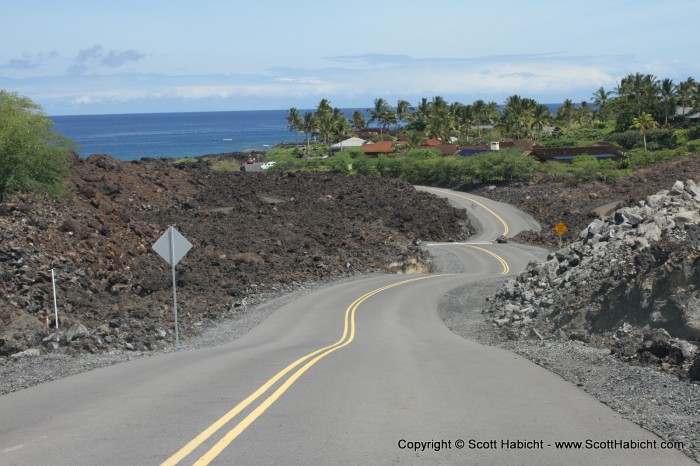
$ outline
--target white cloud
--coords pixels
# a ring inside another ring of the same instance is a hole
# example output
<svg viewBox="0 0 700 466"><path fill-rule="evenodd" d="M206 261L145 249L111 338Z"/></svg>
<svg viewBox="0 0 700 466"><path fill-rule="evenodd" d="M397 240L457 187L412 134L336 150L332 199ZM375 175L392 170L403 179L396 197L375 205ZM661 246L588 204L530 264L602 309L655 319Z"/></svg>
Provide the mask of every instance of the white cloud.
<svg viewBox="0 0 700 466"><path fill-rule="evenodd" d="M104 68L120 66L131 61L140 60L143 55L135 51L106 51L99 45L81 51L74 62L78 75L12 80L5 83L0 77L0 88L9 88L30 97L40 97L39 103L53 113L72 112L90 113L92 108L102 110L116 104L133 103L134 112L146 101L150 109L157 108L158 102L168 103L167 109L180 108L186 110L198 105L240 109L301 107L310 109L322 98L328 98L336 106L369 106L373 98L382 97L392 100L402 97L414 103L418 98L438 95L465 103L478 99L502 101L511 94L534 98L545 103L562 101L567 98L577 101L590 99L591 94L600 86L611 90L622 76L636 72L652 73L678 81L687 77L689 65L675 62L640 63L631 56L570 56L560 53L464 58L421 59L402 55L385 56L376 54L353 57L335 57L330 59L334 66L325 68L272 68L266 74L248 75L206 75L110 74ZM696 64L691 76L700 77L700 67ZM103 72L99 74L84 72L102 66Z"/></svg>
<svg viewBox="0 0 700 466"><path fill-rule="evenodd" d="M84 73L91 69L102 67L113 68L119 67L129 62L133 62L141 60L145 55L137 50L127 50L123 51L111 50L107 51L100 45L96 44L88 48L83 49L79 52L73 61L72 65L68 68L67 73L70 75L79 75Z"/></svg>

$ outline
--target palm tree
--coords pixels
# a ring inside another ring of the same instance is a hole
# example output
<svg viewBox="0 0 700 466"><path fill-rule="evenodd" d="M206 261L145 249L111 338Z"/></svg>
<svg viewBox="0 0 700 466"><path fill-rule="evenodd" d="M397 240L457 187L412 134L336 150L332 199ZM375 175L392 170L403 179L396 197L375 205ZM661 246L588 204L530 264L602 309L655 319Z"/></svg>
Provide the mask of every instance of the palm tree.
<svg viewBox="0 0 700 466"><path fill-rule="evenodd" d="M323 98L319 103L316 110L316 115L317 117L323 114L328 114L332 113L332 108L329 101L327 99Z"/></svg>
<svg viewBox="0 0 700 466"><path fill-rule="evenodd" d="M675 97L676 87L671 79L666 78L661 81L659 88L660 93L662 101L664 112L664 127L668 126L668 119L670 110L675 110Z"/></svg>
<svg viewBox="0 0 700 466"><path fill-rule="evenodd" d="M331 138L334 133L335 127L335 122L332 114L328 112L321 112L316 118L316 128L323 138L324 144L328 145Z"/></svg>
<svg viewBox="0 0 700 466"><path fill-rule="evenodd" d="M447 141L454 126L453 115L448 106L440 106L433 109L428 116L425 129L427 136L444 141Z"/></svg>
<svg viewBox="0 0 700 466"><path fill-rule="evenodd" d="M677 87L677 94L678 102L680 105L683 116L685 117L686 109L689 105L693 91L693 89L696 85L694 78L690 77L685 81L679 83Z"/></svg>
<svg viewBox="0 0 700 466"><path fill-rule="evenodd" d="M345 136L349 133L351 125L349 121L339 109L334 109L334 121L333 126L334 134L341 138Z"/></svg>
<svg viewBox="0 0 700 466"><path fill-rule="evenodd" d="M695 83L691 90L690 97L690 105L693 111L696 112L700 111L700 83Z"/></svg>
<svg viewBox="0 0 700 466"><path fill-rule="evenodd" d="M532 109L531 120L531 125L532 129L537 131L541 133L545 127L551 124L552 120L552 116L551 112L547 106L543 104L538 104Z"/></svg>
<svg viewBox="0 0 700 466"><path fill-rule="evenodd" d="M483 124L492 125L496 124L501 118L501 113L496 102L492 101L486 104L484 108L481 120Z"/></svg>
<svg viewBox="0 0 700 466"><path fill-rule="evenodd" d="M295 132L295 144L299 145L298 144L298 133L300 132L300 128L302 124L302 118L299 112L296 108L292 107L286 117L287 123L288 121L287 130Z"/></svg>
<svg viewBox="0 0 700 466"><path fill-rule="evenodd" d="M364 115L358 110L357 110L353 112L352 117L352 123L354 128L358 131L359 131L365 128L367 124Z"/></svg>
<svg viewBox="0 0 700 466"><path fill-rule="evenodd" d="M400 124L410 116L411 104L407 101L402 99L397 102L396 111L395 110L396 115L397 123Z"/></svg>
<svg viewBox="0 0 700 466"><path fill-rule="evenodd" d="M300 125L300 130L305 133L307 142L307 152L310 148L310 138L312 133L316 131L316 120L313 113L307 111L304 115L301 126Z"/></svg>
<svg viewBox="0 0 700 466"><path fill-rule="evenodd" d="M460 133L465 135L469 137L472 127L476 124L477 120L477 116L473 105L461 105L461 103L454 113L455 117L455 122L457 129Z"/></svg>
<svg viewBox="0 0 700 466"><path fill-rule="evenodd" d="M566 99L561 107L557 108L557 118L558 118L567 122L567 128L570 130L572 126L572 122L574 115L575 111L575 107L573 103L570 99Z"/></svg>
<svg viewBox="0 0 700 466"><path fill-rule="evenodd" d="M650 74L644 75L640 73L635 73L634 75L630 75L627 77L625 82L627 87L627 94L629 97L633 97L637 107L637 114L641 115L645 109L652 107L658 95L658 81L656 77Z"/></svg>
<svg viewBox="0 0 700 466"><path fill-rule="evenodd" d="M633 119L633 127L639 130L643 137L645 153L647 151L647 147L646 134L649 129L658 127L658 123L654 120L651 114L644 112L640 116Z"/></svg>
<svg viewBox="0 0 700 466"><path fill-rule="evenodd" d="M388 103L382 98L378 98L374 100L374 109L366 109L370 116L369 123L370 124L376 121L380 127L380 135L382 132L382 128L387 116L387 109Z"/></svg>
<svg viewBox="0 0 700 466"><path fill-rule="evenodd" d="M604 87L601 86L598 90L593 93L591 100L594 105L597 105L601 114L604 114L605 105L607 104L609 96L612 94L612 91L605 91Z"/></svg>
<svg viewBox="0 0 700 466"><path fill-rule="evenodd" d="M412 119L410 127L416 130L421 131L425 129L426 124L431 108L431 104L426 98L422 98L418 104Z"/></svg>

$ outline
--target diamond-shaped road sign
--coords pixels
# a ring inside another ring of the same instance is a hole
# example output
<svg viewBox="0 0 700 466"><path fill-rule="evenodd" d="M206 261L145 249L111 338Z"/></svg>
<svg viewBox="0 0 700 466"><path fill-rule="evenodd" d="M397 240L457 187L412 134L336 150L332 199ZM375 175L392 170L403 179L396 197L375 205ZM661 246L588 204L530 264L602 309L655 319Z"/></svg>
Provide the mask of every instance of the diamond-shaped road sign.
<svg viewBox="0 0 700 466"><path fill-rule="evenodd" d="M169 265L174 266L182 259L191 248L192 244L181 234L173 227L171 226L166 231L156 242L152 247Z"/></svg>
<svg viewBox="0 0 700 466"><path fill-rule="evenodd" d="M560 236L564 234L564 233L569 230L563 222L559 222L554 228L554 229Z"/></svg>

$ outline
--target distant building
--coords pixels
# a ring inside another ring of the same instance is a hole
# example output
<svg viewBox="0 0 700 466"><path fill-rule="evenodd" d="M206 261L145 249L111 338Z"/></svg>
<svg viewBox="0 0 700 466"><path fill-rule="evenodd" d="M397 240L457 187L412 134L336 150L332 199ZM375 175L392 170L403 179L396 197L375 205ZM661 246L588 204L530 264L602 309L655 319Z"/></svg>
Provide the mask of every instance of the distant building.
<svg viewBox="0 0 700 466"><path fill-rule="evenodd" d="M339 151L346 148L353 147L361 147L365 143L364 139L357 137L353 137L348 139L347 139L340 142L331 146L330 149L332 151Z"/></svg>
<svg viewBox="0 0 700 466"><path fill-rule="evenodd" d="M375 143L370 143L364 144L361 148L364 153L368 155L376 155L384 153L393 153L395 150L393 141L380 141Z"/></svg>
<svg viewBox="0 0 700 466"><path fill-rule="evenodd" d="M611 160L618 160L624 158L624 153L621 147L605 142L601 142L591 146L579 147L565 147L553 148L543 147L535 145L532 149L531 154L541 162L553 161L564 162L571 162L576 156L587 155L593 156L600 160L608 159Z"/></svg>
<svg viewBox="0 0 700 466"><path fill-rule="evenodd" d="M418 148L425 149L436 150L440 152L444 156L451 156L455 155L459 152L460 148L457 144L445 143L440 142L439 144L427 144Z"/></svg>
<svg viewBox="0 0 700 466"><path fill-rule="evenodd" d="M459 148L458 155L463 156L471 156L482 153L486 153L491 151L490 146L484 145L475 145L473 146L460 146Z"/></svg>
<svg viewBox="0 0 700 466"><path fill-rule="evenodd" d="M692 107L682 107L678 106L677 108L676 106L676 115L680 116L684 116L687 119L697 120L700 119L700 112L698 112L692 113L693 109Z"/></svg>

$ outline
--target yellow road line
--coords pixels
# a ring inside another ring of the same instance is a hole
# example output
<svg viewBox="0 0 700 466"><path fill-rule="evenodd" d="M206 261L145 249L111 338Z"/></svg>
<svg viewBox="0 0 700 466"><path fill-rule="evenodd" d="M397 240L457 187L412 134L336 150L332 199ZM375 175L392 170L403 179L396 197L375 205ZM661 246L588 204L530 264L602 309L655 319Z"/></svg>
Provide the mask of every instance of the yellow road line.
<svg viewBox="0 0 700 466"><path fill-rule="evenodd" d="M498 260L501 264L503 268L501 275L507 275L510 271L509 264L502 257L495 253L491 251L481 247L469 244L465 244L465 246L473 248L479 250L488 254L492 256Z"/></svg>
<svg viewBox="0 0 700 466"><path fill-rule="evenodd" d="M244 409L260 397L284 376L305 361L312 359L293 374L274 392L245 418L229 432L194 464L199 465L207 465L217 456L239 435L262 414L300 377L312 366L321 359L335 351L350 344L354 340L355 332L355 313L360 304L376 294L391 288L419 280L449 275L444 274L419 277L405 280L382 287L369 292L354 301L346 310L344 318L344 329L341 338L334 344L321 348L300 358L275 375L243 401L215 422L163 463L161 466L174 466L191 453Z"/></svg>
<svg viewBox="0 0 700 466"><path fill-rule="evenodd" d="M482 203L470 197L454 192L432 188L425 188L425 189L439 192L444 194L456 196L470 201L478 205L485 210L495 217L503 226L503 231L502 235L506 237L509 232L509 228L508 225L503 218L502 218L491 209L486 206Z"/></svg>

